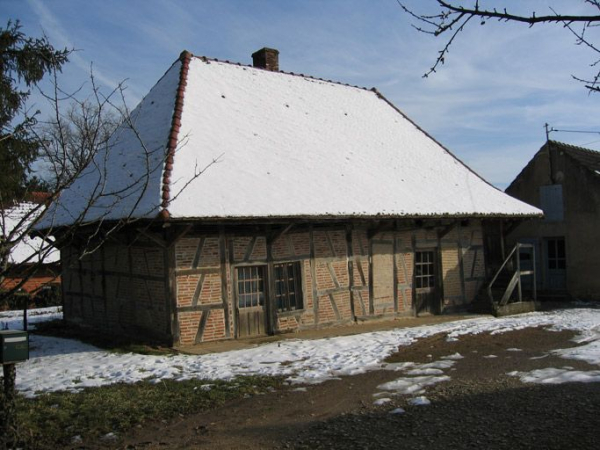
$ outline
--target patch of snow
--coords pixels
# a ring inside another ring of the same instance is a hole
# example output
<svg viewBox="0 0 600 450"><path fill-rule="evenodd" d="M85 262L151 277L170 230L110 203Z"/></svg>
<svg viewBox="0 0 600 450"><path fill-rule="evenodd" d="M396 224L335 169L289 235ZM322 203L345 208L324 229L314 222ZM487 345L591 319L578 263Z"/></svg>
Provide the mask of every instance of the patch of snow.
<svg viewBox="0 0 600 450"><path fill-rule="evenodd" d="M415 366L416 364L412 362L402 362L398 363L387 363L382 366L383 369L393 371L402 371L406 370Z"/></svg>
<svg viewBox="0 0 600 450"><path fill-rule="evenodd" d="M432 376L410 377L402 377L392 381L377 386L378 389L388 391L392 391L398 394L418 394L424 392L424 388L440 382L451 380L449 376L444 375L442 376Z"/></svg>
<svg viewBox="0 0 600 450"><path fill-rule="evenodd" d="M439 369L431 368L420 368L418 369L413 369L405 372L406 374L411 376L420 375L439 375L444 373L443 370Z"/></svg>
<svg viewBox="0 0 600 450"><path fill-rule="evenodd" d="M484 356L484 358L489 359L497 358L497 356L492 354Z"/></svg>
<svg viewBox="0 0 600 450"><path fill-rule="evenodd" d="M570 348L555 350L551 353L564 358L585 361L591 364L600 365L600 333L596 330L588 330L587 336L575 340L580 343L586 342L586 344L581 346Z"/></svg>
<svg viewBox="0 0 600 450"><path fill-rule="evenodd" d="M416 397L409 400L409 403L416 406L426 406L431 404L431 402L427 397L423 396L418 396L420 397Z"/></svg>
<svg viewBox="0 0 600 450"><path fill-rule="evenodd" d="M455 360L438 360L440 361L435 361L430 363L426 363L417 365L416 367L424 369L434 368L439 369L447 369L451 367L455 364Z"/></svg>
<svg viewBox="0 0 600 450"><path fill-rule="evenodd" d="M389 414L404 414L405 412L405 410L404 409L399 407L400 408L396 408L390 411L389 410Z"/></svg>
<svg viewBox="0 0 600 450"><path fill-rule="evenodd" d="M392 401L392 399L390 398L381 398L377 400L372 403L376 406L380 406L383 405Z"/></svg>
<svg viewBox="0 0 600 450"><path fill-rule="evenodd" d="M522 350L523 349L515 348L510 348L506 349L506 351L513 352L521 352Z"/></svg>
<svg viewBox="0 0 600 450"><path fill-rule="evenodd" d="M600 370L588 371L581 371L565 369L551 368L532 370L531 372L518 372L516 371L508 373L508 375L519 377L521 381L526 383L547 384L558 384L576 382L600 382Z"/></svg>
<svg viewBox="0 0 600 450"><path fill-rule="evenodd" d="M455 353L455 354L442 357L443 360L459 360L465 358L459 353Z"/></svg>
<svg viewBox="0 0 600 450"><path fill-rule="evenodd" d="M115 441L117 440L117 436L115 433L111 432L108 433L100 438L103 441Z"/></svg>
<svg viewBox="0 0 600 450"><path fill-rule="evenodd" d="M28 310L28 324L31 328L29 329L35 329L35 324L46 321L62 319L62 307L58 306L59 307L51 307ZM13 310L11 311L0 311L0 329L23 330L23 310Z"/></svg>

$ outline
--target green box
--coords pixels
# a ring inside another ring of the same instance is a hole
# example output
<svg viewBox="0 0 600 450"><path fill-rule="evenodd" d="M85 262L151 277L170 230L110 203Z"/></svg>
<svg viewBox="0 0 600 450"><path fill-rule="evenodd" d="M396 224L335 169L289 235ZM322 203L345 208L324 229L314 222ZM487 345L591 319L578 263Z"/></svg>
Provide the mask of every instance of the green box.
<svg viewBox="0 0 600 450"><path fill-rule="evenodd" d="M29 345L28 332L16 330L0 330L0 364L10 364L25 361L29 359Z"/></svg>

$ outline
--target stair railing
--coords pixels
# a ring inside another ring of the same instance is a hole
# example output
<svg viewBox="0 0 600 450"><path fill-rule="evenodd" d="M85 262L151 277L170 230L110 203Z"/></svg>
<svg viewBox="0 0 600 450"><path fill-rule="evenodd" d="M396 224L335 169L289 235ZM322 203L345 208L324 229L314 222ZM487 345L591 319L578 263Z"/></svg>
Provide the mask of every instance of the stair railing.
<svg viewBox="0 0 600 450"><path fill-rule="evenodd" d="M533 244L517 243L506 258L501 266L492 279L487 288L488 296L493 307L505 306L509 301L515 289L518 288L518 302L522 302L523 298L522 293L522 276L533 275L533 300L537 300L535 265L535 249ZM498 277L503 270L514 257L515 261L514 266L516 268L500 300L496 303L493 296L492 288ZM529 247L532 251L532 270L521 270L520 257L520 249Z"/></svg>

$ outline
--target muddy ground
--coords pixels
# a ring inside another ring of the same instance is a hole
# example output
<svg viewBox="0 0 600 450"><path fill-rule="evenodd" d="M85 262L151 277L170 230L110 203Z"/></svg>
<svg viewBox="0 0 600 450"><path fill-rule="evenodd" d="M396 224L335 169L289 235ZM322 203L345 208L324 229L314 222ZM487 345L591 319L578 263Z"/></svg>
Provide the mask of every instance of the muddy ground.
<svg viewBox="0 0 600 450"><path fill-rule="evenodd" d="M462 337L456 342L447 342L444 335L437 335L401 349L390 359L395 362L430 362L458 352L464 357L444 371L450 380L427 387L424 395L432 402L427 407L408 404L413 395L391 396L392 401L380 406L374 405L379 385L403 376L398 371L382 370L331 381L297 390L298 386L287 387L278 391L239 400L211 411L187 417L179 417L170 422L151 423L136 429L111 446L129 449L160 449L183 448L216 449L381 449L399 448L422 449L600 449L600 383L576 383L557 385L540 385L524 384L507 372L566 366L582 370L598 370L596 366L551 355L550 350L575 346L572 333L530 328L496 335L482 334ZM105 443L90 443L86 448L103 448ZM398 406L406 411L402 414L389 414Z"/></svg>

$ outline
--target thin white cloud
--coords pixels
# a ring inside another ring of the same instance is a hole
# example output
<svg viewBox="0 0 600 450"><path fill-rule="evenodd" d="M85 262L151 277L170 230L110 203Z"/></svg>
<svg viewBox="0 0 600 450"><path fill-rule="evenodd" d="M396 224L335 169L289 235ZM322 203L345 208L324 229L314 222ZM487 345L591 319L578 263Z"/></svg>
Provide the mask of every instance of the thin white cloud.
<svg viewBox="0 0 600 450"><path fill-rule="evenodd" d="M69 34L62 25L58 17L40 0L26 0L37 16L40 24L44 32L52 43L55 48L65 48L74 50L69 56L69 61L77 67L83 73L76 84L79 86L84 82L89 81L89 77L93 74L96 83L99 83L111 90L117 89L122 80L116 80L106 75L99 69L97 65L93 65L92 60L85 58L78 47L70 37ZM130 96L132 101L138 102L140 97Z"/></svg>
<svg viewBox="0 0 600 450"><path fill-rule="evenodd" d="M444 39L418 33L411 26L413 20L401 10L396 1L368 2L361 0L304 0L300 2L221 0L157 0L147 1L87 0L85 9L73 0L47 2L28 0L29 5L55 45L85 49L71 57L80 79L86 79L92 59L97 80L108 86L115 86L117 80L130 77L128 95L136 99L146 94L184 48L196 54L250 64L252 52L265 45L280 49L281 69L368 87L377 87L388 99L490 181L499 184L510 182L520 167L543 143L545 136L543 126L546 122L557 128L596 129L600 97L588 95L581 85L571 79L572 74L586 77L594 55L581 46L576 46L570 33L559 25L530 27L494 22L468 27L453 45L445 66L426 80L422 78L444 44ZM569 0L507 0L511 11L548 13L550 7L560 10L587 12L586 3ZM571 135L555 133L553 138L581 145L595 140L595 135ZM435 12L434 1L403 0L420 11ZM8 2L9 9L33 15L23 7ZM482 7L495 4L492 0L481 0Z"/></svg>

